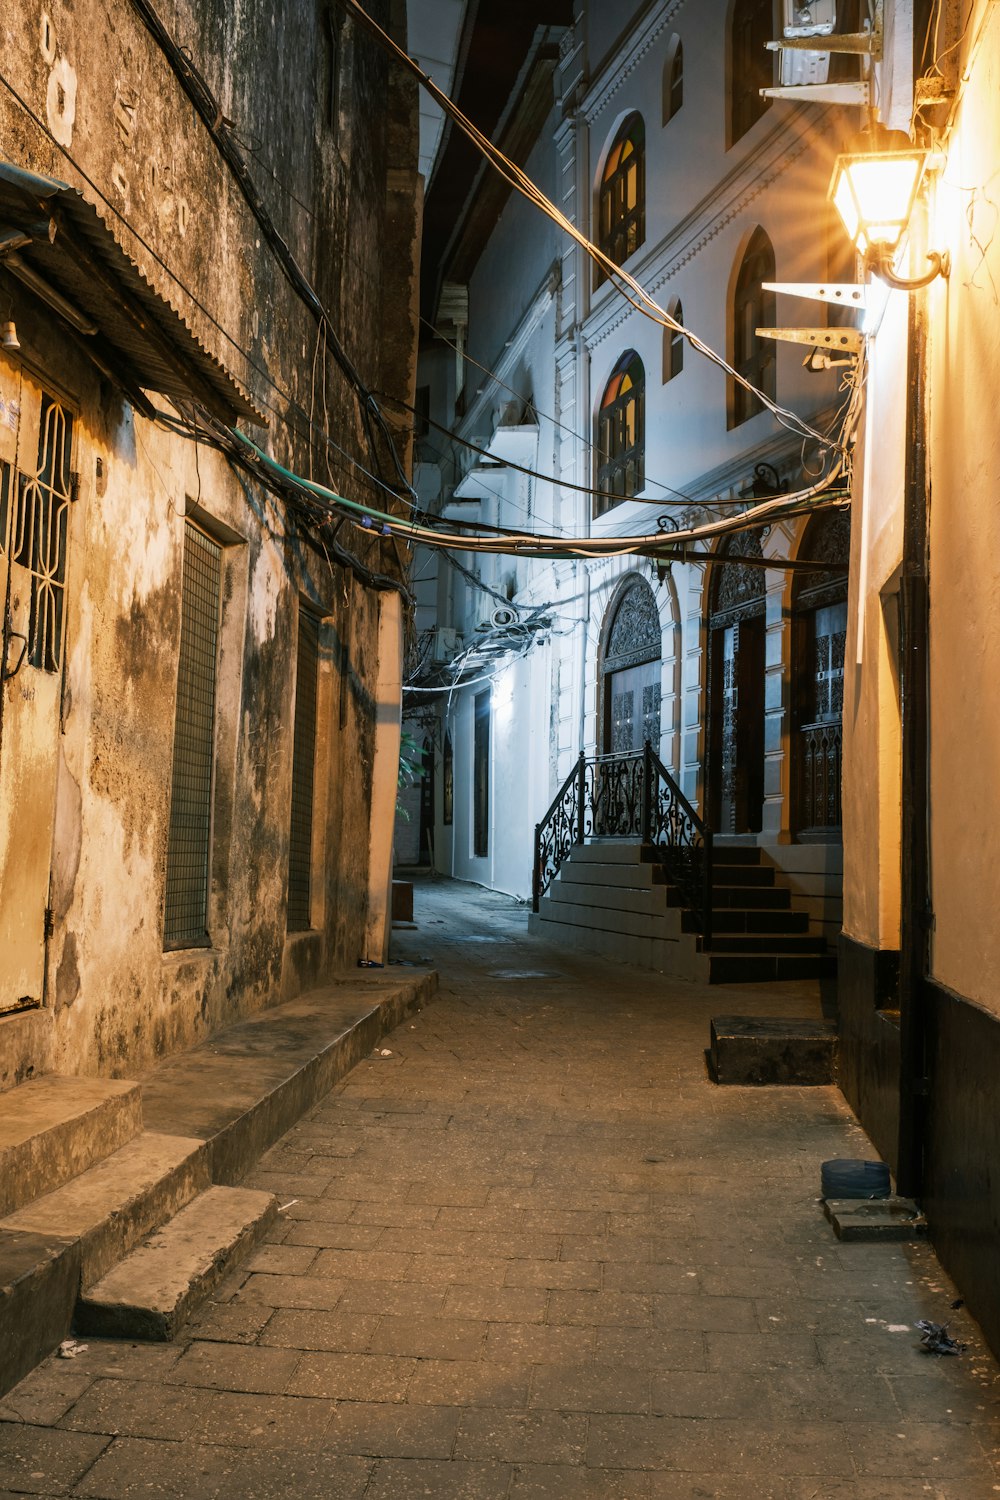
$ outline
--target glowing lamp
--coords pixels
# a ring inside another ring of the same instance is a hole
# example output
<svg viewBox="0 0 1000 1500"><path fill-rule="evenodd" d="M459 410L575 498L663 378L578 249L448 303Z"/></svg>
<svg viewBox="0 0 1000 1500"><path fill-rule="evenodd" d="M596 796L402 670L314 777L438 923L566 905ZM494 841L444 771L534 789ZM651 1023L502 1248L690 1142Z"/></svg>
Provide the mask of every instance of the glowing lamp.
<svg viewBox="0 0 1000 1500"><path fill-rule="evenodd" d="M949 268L948 256L929 251L927 258L932 264L931 271L921 278L907 279L897 276L892 267L892 260L907 227L920 186L927 154L917 148L909 151L890 151L838 156L828 196L838 211L851 241L877 276L891 286L906 290L913 290L926 285L939 274L947 276Z"/></svg>

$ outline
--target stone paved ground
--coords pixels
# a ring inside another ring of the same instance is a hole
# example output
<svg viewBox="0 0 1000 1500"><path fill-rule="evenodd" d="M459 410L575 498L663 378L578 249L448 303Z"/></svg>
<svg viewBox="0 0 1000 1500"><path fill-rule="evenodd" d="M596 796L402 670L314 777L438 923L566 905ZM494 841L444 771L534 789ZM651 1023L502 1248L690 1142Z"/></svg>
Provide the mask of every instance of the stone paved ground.
<svg viewBox="0 0 1000 1500"><path fill-rule="evenodd" d="M392 1036L268 1154L252 1181L279 1194L284 1208L270 1242L228 1283L177 1344L156 1347L94 1342L75 1360L48 1360L0 1407L0 1494L241 1500L694 1500L985 1500L1000 1491L997 1369L927 1246L839 1246L816 1205L821 1160L871 1151L835 1089L715 1089L702 1061L713 1012L816 1013L817 997L805 987L703 991L526 939L524 912L502 898L444 884L418 888L418 932L405 934L411 956L429 955L442 973L441 998ZM959 1359L923 1355L911 1324L922 1315L945 1321L972 1347Z"/></svg>

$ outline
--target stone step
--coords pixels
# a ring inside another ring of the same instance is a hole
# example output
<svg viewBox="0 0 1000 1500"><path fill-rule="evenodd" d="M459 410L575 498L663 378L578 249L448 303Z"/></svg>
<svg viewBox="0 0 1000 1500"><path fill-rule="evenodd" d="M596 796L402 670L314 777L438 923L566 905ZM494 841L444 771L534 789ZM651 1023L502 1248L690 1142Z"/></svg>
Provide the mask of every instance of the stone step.
<svg viewBox="0 0 1000 1500"><path fill-rule="evenodd" d="M76 1325L80 1333L116 1338L164 1341L172 1339L191 1313L207 1298L226 1273L260 1241L277 1212L277 1201L272 1194L241 1188L212 1187L204 1191L94 1284L84 1289L77 1304Z"/></svg>
<svg viewBox="0 0 1000 1500"><path fill-rule="evenodd" d="M804 934L809 932L809 916L804 912L794 912L788 909L752 909L731 907L713 908L712 925L714 935L742 933L765 934L785 933ZM682 930L692 932L697 930L693 912L685 911L682 920Z"/></svg>
<svg viewBox="0 0 1000 1500"><path fill-rule="evenodd" d="M608 909L633 912L638 914L663 916L666 911L666 889L663 885L643 888L623 888L611 885L603 887L595 884L574 881L572 872L566 873L565 869L549 888L548 896L557 906L564 903L589 904L596 903Z"/></svg>
<svg viewBox="0 0 1000 1500"><path fill-rule="evenodd" d="M624 937L648 938L666 941L676 940L681 933L677 910L668 913L665 909L652 914L606 907L602 903L603 893L596 892L593 904L570 900L553 901L547 896L540 902L539 919L543 925L555 923L565 926L593 929L618 934Z"/></svg>
<svg viewBox="0 0 1000 1500"><path fill-rule="evenodd" d="M837 976L837 957L829 953L803 954L719 953L713 952L703 956L709 961L709 983L728 984L756 983L790 979L814 979Z"/></svg>
<svg viewBox="0 0 1000 1500"><path fill-rule="evenodd" d="M133 1139L142 1128L141 1092L138 1082L48 1075L0 1094L0 1219L7 1216L83 1172Z"/></svg>
<svg viewBox="0 0 1000 1500"><path fill-rule="evenodd" d="M718 1016L711 1021L709 1065L711 1075L717 1084L811 1086L836 1082L837 1038L835 1025L821 1020L749 1016Z"/></svg>
<svg viewBox="0 0 1000 1500"><path fill-rule="evenodd" d="M729 887L713 884L713 909L727 907L763 910L789 910L791 899L789 889L777 886L739 886ZM682 901L680 893L673 888L668 888L667 899L669 905L680 905Z"/></svg>
<svg viewBox="0 0 1000 1500"><path fill-rule="evenodd" d="M56 1190L37 1199L0 1222L0 1233L25 1233L63 1240L79 1240L82 1283L95 1282L145 1238L210 1184L209 1155L206 1142L145 1131L124 1146Z"/></svg>
<svg viewBox="0 0 1000 1500"><path fill-rule="evenodd" d="M715 841L713 845L713 862L717 867L725 865L756 866L760 864L761 854L759 847L752 845L728 845Z"/></svg>
<svg viewBox="0 0 1000 1500"><path fill-rule="evenodd" d="M664 884L666 877L659 866L642 862L628 863L624 862L606 863L595 861L580 861L571 857L561 867L555 880L600 887L612 887L630 890L650 889Z"/></svg>
<svg viewBox="0 0 1000 1500"><path fill-rule="evenodd" d="M790 931L757 933L753 932L742 932L718 935L713 931L712 952L724 955L729 953L758 954L826 954L826 945L824 937L810 935L808 931L795 933Z"/></svg>
<svg viewBox="0 0 1000 1500"><path fill-rule="evenodd" d="M739 864L735 863L723 864L713 861L712 877L714 886L738 887L736 886L767 887L774 885L775 873L774 867L755 864Z"/></svg>

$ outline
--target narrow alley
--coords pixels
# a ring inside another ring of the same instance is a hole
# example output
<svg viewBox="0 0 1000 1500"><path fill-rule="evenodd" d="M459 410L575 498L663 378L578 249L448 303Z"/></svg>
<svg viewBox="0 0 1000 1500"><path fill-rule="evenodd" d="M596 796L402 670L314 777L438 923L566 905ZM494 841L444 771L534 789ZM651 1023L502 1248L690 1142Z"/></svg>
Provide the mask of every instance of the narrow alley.
<svg viewBox="0 0 1000 1500"><path fill-rule="evenodd" d="M823 1159L874 1154L836 1088L718 1088L707 1079L704 1056L711 1015L740 1011L800 1015L820 1009L815 985L699 988L554 947L528 935L525 909L503 896L447 881L416 885L416 929L394 934L396 961L431 963L441 974L438 997L390 1035L262 1159L247 1185L273 1190L283 1207L269 1241L228 1278L175 1344L143 1345L88 1339L73 1359L50 1357L0 1404L0 1495L331 1500L750 1500L984 1500L1000 1491L998 1369L927 1244L838 1243L817 1201ZM968 1349L957 1359L923 1353L915 1321L944 1321Z"/></svg>

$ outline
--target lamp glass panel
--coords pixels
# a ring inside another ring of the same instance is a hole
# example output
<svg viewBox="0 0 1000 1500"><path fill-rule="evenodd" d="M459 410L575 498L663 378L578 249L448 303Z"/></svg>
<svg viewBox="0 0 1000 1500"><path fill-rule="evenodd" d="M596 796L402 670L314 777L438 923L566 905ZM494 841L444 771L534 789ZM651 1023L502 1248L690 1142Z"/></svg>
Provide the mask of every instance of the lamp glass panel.
<svg viewBox="0 0 1000 1500"><path fill-rule="evenodd" d="M919 156L899 155L878 157L853 162L849 170L861 221L865 225L869 242L896 246L909 218L922 164Z"/></svg>
<svg viewBox="0 0 1000 1500"><path fill-rule="evenodd" d="M849 238L852 242L856 241L860 226L858 209L847 170L842 165L838 167L833 196L833 201L844 223Z"/></svg>

